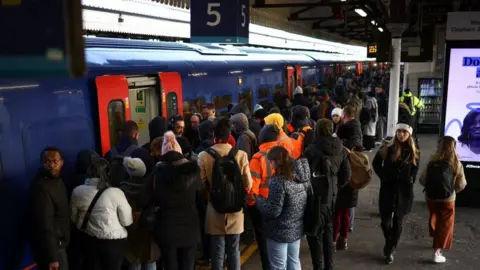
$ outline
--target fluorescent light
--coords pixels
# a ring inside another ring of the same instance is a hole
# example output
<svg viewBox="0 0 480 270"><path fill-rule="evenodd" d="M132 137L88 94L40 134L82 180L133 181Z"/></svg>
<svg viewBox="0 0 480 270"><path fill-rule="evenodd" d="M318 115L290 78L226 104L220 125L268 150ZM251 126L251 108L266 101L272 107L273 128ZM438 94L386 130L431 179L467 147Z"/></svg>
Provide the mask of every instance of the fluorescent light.
<svg viewBox="0 0 480 270"><path fill-rule="evenodd" d="M371 23L372 25L376 25L376 24L375 20L372 20Z"/></svg>
<svg viewBox="0 0 480 270"><path fill-rule="evenodd" d="M367 13L362 9L355 9L355 12L361 16L364 17L368 16L367 15Z"/></svg>
<svg viewBox="0 0 480 270"><path fill-rule="evenodd" d="M384 31L383 28L379 27L378 26L378 31L383 32Z"/></svg>
<svg viewBox="0 0 480 270"><path fill-rule="evenodd" d="M346 0L341 0L341 2L346 2Z"/></svg>

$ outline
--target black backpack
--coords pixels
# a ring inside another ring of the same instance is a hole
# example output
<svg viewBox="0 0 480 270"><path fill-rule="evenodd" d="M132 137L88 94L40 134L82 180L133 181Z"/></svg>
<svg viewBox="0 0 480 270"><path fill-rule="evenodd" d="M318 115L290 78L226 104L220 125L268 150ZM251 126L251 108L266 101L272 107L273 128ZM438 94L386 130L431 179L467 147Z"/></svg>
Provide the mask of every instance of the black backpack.
<svg viewBox="0 0 480 270"><path fill-rule="evenodd" d="M133 151L139 147L135 145L130 145L124 152L120 153L117 149L116 147L112 148L110 151L110 161L109 159L110 164L111 178L111 182L114 187L119 187L121 182L126 181L129 177L129 176L125 168L124 169L123 161L124 157L126 157L130 156Z"/></svg>
<svg viewBox="0 0 480 270"><path fill-rule="evenodd" d="M425 191L428 198L434 200L441 200L446 199L453 195L455 191L454 188L453 170L448 161L434 161L429 163L427 168L426 183L424 191Z"/></svg>
<svg viewBox="0 0 480 270"><path fill-rule="evenodd" d="M214 149L210 148L205 151L215 159L212 176L212 183L210 189L210 200L214 208L217 212L222 214L239 212L244 207L245 201L245 195L242 177L239 166L235 158L238 151L234 148L231 149L227 156L220 156Z"/></svg>
<svg viewBox="0 0 480 270"><path fill-rule="evenodd" d="M331 213L329 209L333 207L333 198L335 195L333 191L334 185L337 185L334 182L335 173L332 166L331 162L327 156L326 156L316 148L312 148L315 149L315 158L310 166L311 174L312 172L311 181L311 185L307 189L307 203L304 216L304 231L307 236L317 236L330 218Z"/></svg>

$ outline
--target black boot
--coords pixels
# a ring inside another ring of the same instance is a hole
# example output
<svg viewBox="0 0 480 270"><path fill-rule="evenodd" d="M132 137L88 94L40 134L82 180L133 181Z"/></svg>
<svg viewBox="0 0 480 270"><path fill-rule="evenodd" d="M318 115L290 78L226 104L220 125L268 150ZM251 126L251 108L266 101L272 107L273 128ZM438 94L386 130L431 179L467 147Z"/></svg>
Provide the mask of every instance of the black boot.
<svg viewBox="0 0 480 270"><path fill-rule="evenodd" d="M385 263L388 265L392 264L394 260L395 251L395 247L391 246L393 247L388 248L387 250L387 254L385 256Z"/></svg>

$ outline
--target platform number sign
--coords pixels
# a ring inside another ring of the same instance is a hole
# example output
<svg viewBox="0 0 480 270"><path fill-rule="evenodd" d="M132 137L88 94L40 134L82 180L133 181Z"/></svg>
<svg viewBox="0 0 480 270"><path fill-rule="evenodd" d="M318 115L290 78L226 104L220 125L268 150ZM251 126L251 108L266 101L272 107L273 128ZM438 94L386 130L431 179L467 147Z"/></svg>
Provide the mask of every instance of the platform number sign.
<svg viewBox="0 0 480 270"><path fill-rule="evenodd" d="M249 0L191 0L191 42L198 43L248 43L249 29L250 13Z"/></svg>
<svg viewBox="0 0 480 270"><path fill-rule="evenodd" d="M368 44L367 49L367 57L370 58L376 58L377 54L377 45L375 44Z"/></svg>

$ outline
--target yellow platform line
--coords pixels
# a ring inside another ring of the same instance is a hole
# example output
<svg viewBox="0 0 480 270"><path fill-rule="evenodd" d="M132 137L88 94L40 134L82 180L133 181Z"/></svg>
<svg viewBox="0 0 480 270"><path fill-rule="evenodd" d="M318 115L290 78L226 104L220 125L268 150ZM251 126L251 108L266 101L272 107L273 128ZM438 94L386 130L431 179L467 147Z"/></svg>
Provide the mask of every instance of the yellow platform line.
<svg viewBox="0 0 480 270"><path fill-rule="evenodd" d="M243 265L253 254L256 250L257 250L258 246L256 242L254 242L243 251L241 255L241 265Z"/></svg>

